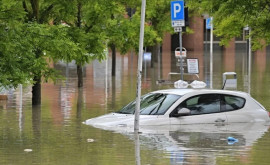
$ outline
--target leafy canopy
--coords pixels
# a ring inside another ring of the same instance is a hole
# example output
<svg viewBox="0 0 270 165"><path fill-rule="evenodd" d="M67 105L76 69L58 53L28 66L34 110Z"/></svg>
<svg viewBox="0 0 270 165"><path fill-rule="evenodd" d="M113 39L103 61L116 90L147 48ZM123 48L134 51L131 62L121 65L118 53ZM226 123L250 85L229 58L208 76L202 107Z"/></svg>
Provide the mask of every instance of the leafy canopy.
<svg viewBox="0 0 270 165"><path fill-rule="evenodd" d="M187 6L194 12L201 14L207 13L214 18L213 25L214 23L214 32L217 36L221 37L222 44L227 44L230 39L240 36L243 32L243 28L247 26L251 28L253 32L249 35L252 37L253 45L254 50L266 45L270 44L270 2L267 0L244 0L246 1L240 0L199 0L201 1L193 0L186 0Z"/></svg>
<svg viewBox="0 0 270 165"><path fill-rule="evenodd" d="M102 27L97 23L96 18L86 14L82 18L84 27L80 29L75 26L77 13L77 6L79 1L37 0L16 0L12 1L6 0L0 0L0 59L0 85L5 86L12 86L16 87L19 84L34 83L34 77L43 77L45 81L49 78L56 79L58 76L57 72L49 66L49 62L56 62L59 60L64 60L68 62L75 59L79 64L83 65L93 59L103 59L105 46L104 41L105 36L100 27ZM84 6L83 11L96 12L97 0L94 7L90 6L90 1L87 1L88 4ZM63 20L69 22L70 20L70 26L63 25Z"/></svg>

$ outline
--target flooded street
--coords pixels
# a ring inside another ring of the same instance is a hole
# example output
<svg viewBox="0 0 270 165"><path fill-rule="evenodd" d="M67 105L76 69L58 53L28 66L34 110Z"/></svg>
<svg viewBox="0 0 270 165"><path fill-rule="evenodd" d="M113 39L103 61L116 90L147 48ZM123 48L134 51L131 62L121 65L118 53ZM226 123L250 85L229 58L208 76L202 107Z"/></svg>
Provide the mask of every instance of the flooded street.
<svg viewBox="0 0 270 165"><path fill-rule="evenodd" d="M42 106L32 107L31 102L31 87L20 87L8 94L9 100L0 102L0 164L15 165L19 164L26 165L32 164L99 165L125 165L136 164L136 157L141 165L175 165L189 164L196 165L200 164L209 165L257 164L264 165L270 164L270 138L269 125L248 123L244 124L214 125L210 127L193 125L191 126L171 127L167 130L144 133L137 135L130 133L119 133L99 129L83 124L85 120L111 112L117 111L136 97L136 87L137 57L133 52L124 56L117 55L116 77L110 77L111 59L102 62L94 61L84 68L84 89L77 89L76 65L72 64L58 64L54 65L66 79L62 81L43 83L42 88ZM267 47L266 53L254 53L252 61L251 83L248 83L248 61L245 45L236 44L233 54L225 51L216 44L214 50L213 89L222 89L222 73L233 71L237 73L237 90L248 92L270 112L270 51ZM173 85L157 85L156 80L180 79L180 76L169 76L169 72L179 72L175 61L174 52L163 52L160 70L156 61L153 69L149 61L144 61L142 81L142 94L159 89L173 88ZM198 79L206 82L209 88L209 53L205 52L188 52L189 58L198 58L200 71ZM227 142L228 137L238 138L238 142L233 143ZM172 54L170 59L165 57Z"/></svg>

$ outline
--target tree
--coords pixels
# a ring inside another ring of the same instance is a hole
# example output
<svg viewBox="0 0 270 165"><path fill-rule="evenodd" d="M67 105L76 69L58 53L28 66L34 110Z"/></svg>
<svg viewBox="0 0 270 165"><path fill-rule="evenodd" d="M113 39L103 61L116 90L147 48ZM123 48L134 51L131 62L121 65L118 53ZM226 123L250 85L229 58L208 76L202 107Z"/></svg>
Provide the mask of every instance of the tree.
<svg viewBox="0 0 270 165"><path fill-rule="evenodd" d="M165 32L173 32L171 27L170 10L170 4L171 0L146 0L146 11L145 26L144 35L144 47L152 47L152 54L154 58L152 58L152 63L155 58L158 53L157 53L160 49L160 45L162 42L163 37ZM113 26L107 30L112 34L116 34L110 37L110 45L112 50L115 50L115 47L119 49L123 53L133 48L138 52L139 38L140 28L141 2L140 0L128 2L118 0L118 2L124 5L128 9L133 9L130 11L135 11L135 13L128 15L132 18L128 19L121 17L120 22L121 22L120 26ZM113 52L113 58L115 58L114 51Z"/></svg>
<svg viewBox="0 0 270 165"><path fill-rule="evenodd" d="M27 1L15 0L11 2L5 0L1 0L1 10L0 21L1 25L0 35L4 37L0 42L0 54L3 58L0 63L1 71L1 84L5 86L16 86L21 83L32 83L32 105L41 104L41 82L50 78L55 79L58 75L54 69L49 67L49 62L56 62L60 60L70 61L74 59L82 63L91 57L92 58L97 56L87 52L86 49L74 41L70 36L83 35L84 34L61 24L56 24L63 17L67 18L70 16L61 14L63 10L67 10L71 2L52 0L47 1L39 0L31 0ZM92 36L82 37L81 41L86 39Z"/></svg>
<svg viewBox="0 0 270 165"><path fill-rule="evenodd" d="M172 33L173 28L171 27L170 8L170 0L165 0L161 1L157 0L149 0L147 6L148 4L148 9L146 13L146 21L150 23L153 31L154 32L151 32L156 34L156 37L151 40L153 40L152 43L149 44L149 46L152 46L152 56L151 65L153 68L153 64L154 62L157 58L155 57L159 56L160 50L161 45L163 37L165 32L170 32Z"/></svg>
<svg viewBox="0 0 270 165"><path fill-rule="evenodd" d="M81 49L81 53L72 59L76 60L77 67L78 81L78 87L83 87L83 73L82 69L84 65L94 59L102 60L105 58L106 40L105 30L104 29L106 21L106 18L102 17L104 16L102 7L99 3L99 1L93 0L73 0L70 6L74 6L69 10L65 10L61 20L68 24L69 28L69 38ZM60 23L62 22L57 22Z"/></svg>
<svg viewBox="0 0 270 165"><path fill-rule="evenodd" d="M217 36L221 37L221 44L227 44L229 40L235 37L241 36L243 32L243 28L247 26L251 28L253 32L249 35L252 37L253 49L257 49L270 43L270 2L267 0L245 0L247 1L237 0L232 1L230 0L203 0L199 1L193 0L186 0L187 6L195 12L199 14L207 13L214 18L213 25L214 23L214 32ZM261 42L264 40L266 42Z"/></svg>
<svg viewBox="0 0 270 165"><path fill-rule="evenodd" d="M146 16L145 20L146 24L145 27L144 42L144 46L146 47L150 47L152 50L152 65L150 66L153 66L153 62L156 58L160 49L163 37L165 32L169 32L173 33L171 25L170 12L170 0L147 0L146 3ZM137 6L136 12L137 11L133 17L133 21L137 28L136 32L139 37L140 16L140 6ZM135 42L135 48L139 47L138 46L138 42Z"/></svg>
<svg viewBox="0 0 270 165"><path fill-rule="evenodd" d="M27 43L23 42L23 43L18 42L24 40L20 32L21 26L19 23L23 20L23 15L24 11L19 9L19 5L15 2L11 2L7 3L3 0L0 0L0 56L1 60L0 61L0 85L6 87L13 87L31 80L31 78L27 73L22 70L28 66L28 61L23 60L32 57L25 53L28 52L24 48Z"/></svg>
<svg viewBox="0 0 270 165"><path fill-rule="evenodd" d="M32 93L32 105L41 104L41 86L42 80L46 81L50 78L55 79L59 77L57 72L52 68L49 67L49 62L55 62L62 60L69 62L76 59L78 74L78 85L80 88L83 84L82 75L82 66L94 59L101 60L105 58L106 38L105 32L106 19L103 18L103 6L99 4L99 1L94 0L90 1L86 0L61 1L55 0L15 0L11 2L4 0L0 0L0 7L1 11L0 20L0 34L2 38L0 41L0 54L2 58L0 62L1 73L0 83L4 86L11 86L15 87L19 84L24 84L29 83L33 84Z"/></svg>
<svg viewBox="0 0 270 165"><path fill-rule="evenodd" d="M107 43L110 48L112 52L112 76L115 76L116 60L116 50L120 51L121 55L125 53L134 47L134 43L139 40L139 36L137 39L136 36L136 27L134 23L135 22L130 21L130 18L128 18L128 14L127 10L136 6L137 2L138 1L130 1L132 2L121 0L103 0L104 11L108 11L105 13L106 23L105 29L106 31L107 39Z"/></svg>
<svg viewBox="0 0 270 165"><path fill-rule="evenodd" d="M43 76L45 79L51 78L55 78L55 71L51 68L49 66L47 61L51 61L55 62L61 59L71 60L84 52L73 41L68 38L68 27L63 27L63 25L49 25L50 21L55 19L55 18L59 13L63 9L67 2L60 2L56 0L45 1L41 0L29 0L31 1L22 0L22 6L26 15L26 19L24 24L28 29L27 30L29 38L27 38L27 42L31 44L27 49L32 52L34 57L32 61L34 67L30 67L31 69L29 73L33 76L32 99L32 105L41 104L41 81Z"/></svg>

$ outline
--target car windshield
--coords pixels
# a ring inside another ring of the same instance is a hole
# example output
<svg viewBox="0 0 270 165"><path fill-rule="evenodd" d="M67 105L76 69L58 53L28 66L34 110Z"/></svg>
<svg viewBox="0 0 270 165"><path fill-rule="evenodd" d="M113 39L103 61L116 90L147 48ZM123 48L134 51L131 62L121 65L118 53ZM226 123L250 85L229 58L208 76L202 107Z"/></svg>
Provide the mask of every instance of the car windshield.
<svg viewBox="0 0 270 165"><path fill-rule="evenodd" d="M141 97L140 112L141 115L164 115L170 106L177 100L182 96L170 94L156 93L150 93ZM136 101L133 101L124 107L119 111L116 113L129 114L134 114L136 105Z"/></svg>

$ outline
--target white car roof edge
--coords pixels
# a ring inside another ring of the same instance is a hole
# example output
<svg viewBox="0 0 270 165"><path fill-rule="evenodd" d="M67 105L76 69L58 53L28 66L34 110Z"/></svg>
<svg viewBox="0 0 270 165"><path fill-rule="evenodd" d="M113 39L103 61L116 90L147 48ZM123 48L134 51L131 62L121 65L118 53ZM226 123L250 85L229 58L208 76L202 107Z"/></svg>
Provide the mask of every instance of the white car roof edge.
<svg viewBox="0 0 270 165"><path fill-rule="evenodd" d="M243 95L247 96L248 95L249 97L249 94L245 92L239 91L224 90L218 89L204 89L206 88L200 89L185 88L181 89L171 88L172 89L167 89L159 90L151 92L152 93L160 93L171 94L180 95L182 96L189 93L193 93L194 92L199 94L208 93L215 93L232 94Z"/></svg>

